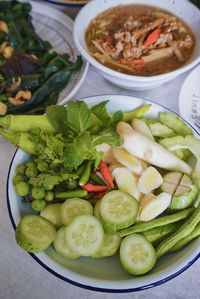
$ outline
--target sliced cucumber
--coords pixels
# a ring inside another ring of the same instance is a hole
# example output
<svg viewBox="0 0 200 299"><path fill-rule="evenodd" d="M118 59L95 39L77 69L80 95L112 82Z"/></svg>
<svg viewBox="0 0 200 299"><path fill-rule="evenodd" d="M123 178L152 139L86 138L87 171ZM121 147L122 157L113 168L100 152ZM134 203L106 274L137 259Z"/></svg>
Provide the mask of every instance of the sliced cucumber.
<svg viewBox="0 0 200 299"><path fill-rule="evenodd" d="M94 216L101 221L100 210L100 206L101 200L98 200L95 205L94 208Z"/></svg>
<svg viewBox="0 0 200 299"><path fill-rule="evenodd" d="M53 244L55 249L57 253L64 257L65 257L69 259L76 259L80 257L78 254L73 252L69 247L66 241L65 237L65 233L66 227L64 226L57 231L56 236L56 237Z"/></svg>
<svg viewBox="0 0 200 299"><path fill-rule="evenodd" d="M39 215L48 220L57 228L61 227L63 223L62 224L61 213L61 205L63 205L59 203L57 204L50 204L45 207L40 213L41 214Z"/></svg>
<svg viewBox="0 0 200 299"><path fill-rule="evenodd" d="M135 222L137 216L138 210L138 203L136 199L132 196L129 194L122 191L116 190L115 190L108 193L101 199L100 208L100 215L101 217L106 230L106 231L113 232L117 231L117 230L125 228L131 225Z"/></svg>
<svg viewBox="0 0 200 299"><path fill-rule="evenodd" d="M81 215L77 217L67 226L65 233L66 242L71 250L81 256L90 256L96 253L100 248L103 242L104 234L103 228L100 222L96 217L89 215Z"/></svg>
<svg viewBox="0 0 200 299"><path fill-rule="evenodd" d="M29 252L33 252L34 253L42 251L48 248L48 247L54 240L56 236L56 231L53 225L47 220L38 215L26 215L28 216L24 216L18 225L16 231L16 235L15 233L17 243L20 247Z"/></svg>
<svg viewBox="0 0 200 299"><path fill-rule="evenodd" d="M198 194L198 187L195 185L194 184L191 188L191 190L187 193L181 196L173 196L172 200L168 208L169 209L174 211L181 210L187 208L191 206L195 200Z"/></svg>
<svg viewBox="0 0 200 299"><path fill-rule="evenodd" d="M139 275L144 274L150 271L154 266L156 262L156 253L154 248L150 242L143 236L138 234L132 234L127 237L125 237L121 244L120 249L120 259L123 266L125 270L127 270L130 274Z"/></svg>
<svg viewBox="0 0 200 299"><path fill-rule="evenodd" d="M80 215L93 215L93 208L91 204L86 200L78 198L70 198L72 199L67 199L61 206L61 218L64 225L67 225L72 222L74 218Z"/></svg>
<svg viewBox="0 0 200 299"><path fill-rule="evenodd" d="M117 235L119 234L116 233L114 234L105 234L104 236L103 243L99 250L93 255L92 254L92 258L101 258L114 255L117 251L119 248L122 238Z"/></svg>
<svg viewBox="0 0 200 299"><path fill-rule="evenodd" d="M180 196L184 194L189 192L194 184L191 178L186 174L184 174L181 180L179 185L178 186L174 195L176 196Z"/></svg>

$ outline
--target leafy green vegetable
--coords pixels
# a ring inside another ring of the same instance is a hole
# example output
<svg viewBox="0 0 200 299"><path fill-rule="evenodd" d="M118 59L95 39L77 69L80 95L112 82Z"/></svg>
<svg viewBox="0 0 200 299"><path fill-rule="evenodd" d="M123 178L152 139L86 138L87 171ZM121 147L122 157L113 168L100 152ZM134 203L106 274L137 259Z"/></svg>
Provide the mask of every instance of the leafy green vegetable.
<svg viewBox="0 0 200 299"><path fill-rule="evenodd" d="M57 132L64 133L65 135L68 131L68 125L67 120L68 114L66 108L66 107L58 105L54 105L47 107L46 112L48 120Z"/></svg>
<svg viewBox="0 0 200 299"><path fill-rule="evenodd" d="M106 104L107 106L108 101L104 101L96 105L94 105L91 109L92 113L100 120L103 122L111 121L110 120L110 116L107 111L106 108Z"/></svg>
<svg viewBox="0 0 200 299"><path fill-rule="evenodd" d="M91 112L89 108L86 104L86 103L82 101L77 101L79 102L69 102L66 109L67 109L67 118L68 128L76 135L83 132L88 129L91 125Z"/></svg>

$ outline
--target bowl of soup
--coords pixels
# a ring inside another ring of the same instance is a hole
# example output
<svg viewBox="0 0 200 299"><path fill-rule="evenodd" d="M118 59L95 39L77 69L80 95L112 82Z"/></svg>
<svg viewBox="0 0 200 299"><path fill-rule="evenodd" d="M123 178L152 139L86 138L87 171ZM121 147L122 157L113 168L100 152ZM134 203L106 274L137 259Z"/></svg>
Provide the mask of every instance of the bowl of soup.
<svg viewBox="0 0 200 299"><path fill-rule="evenodd" d="M76 46L89 63L96 67L103 77L119 87L135 90L151 89L176 77L196 65L200 60L200 10L187 0L168 0L164 1L150 0L142 0L138 2L137 0L94 0L83 7L77 16L75 21L73 34Z"/></svg>

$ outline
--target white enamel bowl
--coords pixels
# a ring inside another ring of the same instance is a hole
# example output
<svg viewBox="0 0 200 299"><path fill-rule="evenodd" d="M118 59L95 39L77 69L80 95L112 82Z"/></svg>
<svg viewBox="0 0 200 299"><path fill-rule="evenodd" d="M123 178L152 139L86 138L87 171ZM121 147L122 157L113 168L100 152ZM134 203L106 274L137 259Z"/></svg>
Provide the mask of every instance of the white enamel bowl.
<svg viewBox="0 0 200 299"><path fill-rule="evenodd" d="M184 0L167 0L163 1L155 0L103 0L94 0L85 5L76 17L74 25L73 35L76 46L84 58L99 71L101 75L112 83L120 87L132 90L145 90L154 88L177 77L179 75L195 66L200 60L200 10L188 1ZM162 8L171 12L185 21L192 29L196 38L196 47L191 59L183 66L175 70L168 73L150 77L129 75L115 71L101 64L88 53L85 38L85 32L92 19L93 19L100 13L112 7L117 6L121 4L139 4L150 5Z"/></svg>
<svg viewBox="0 0 200 299"><path fill-rule="evenodd" d="M32 258L52 274L67 282L84 288L104 292L112 292L114 293L138 291L157 286L174 278L191 266L200 256L200 239L195 240L184 249L179 252L168 255L160 259L153 270L148 274L138 277L130 275L123 270L119 260L119 256L115 256L102 259L95 259L83 257L76 260L68 260L60 256L54 250L52 246L45 252L35 254L31 254ZM15 169L17 165L24 162L28 159L28 155L20 150L17 150L11 162L8 175L7 184L7 201L9 214L14 230L19 222L22 216L31 212L29 204L22 203L20 198L16 196L12 183L12 179L15 173ZM86 99L86 103L93 105L105 100L109 100L108 109L111 112L119 110L128 111L148 102L142 99L128 96L117 95L94 96ZM153 103L148 116L155 117L161 112L169 110L157 104Z"/></svg>

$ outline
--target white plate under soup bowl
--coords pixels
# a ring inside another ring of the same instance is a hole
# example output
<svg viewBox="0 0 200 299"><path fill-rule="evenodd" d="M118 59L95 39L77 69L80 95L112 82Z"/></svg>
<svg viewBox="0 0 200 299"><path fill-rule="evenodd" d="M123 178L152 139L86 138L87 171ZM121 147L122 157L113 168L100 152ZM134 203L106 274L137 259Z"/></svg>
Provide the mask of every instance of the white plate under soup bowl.
<svg viewBox="0 0 200 299"><path fill-rule="evenodd" d="M140 276L129 275L122 267L119 260L119 256L115 256L101 259L94 259L87 257L82 257L76 260L67 260L56 253L52 246L44 252L35 254L31 254L32 258L38 262L43 267L51 273L61 279L72 284L88 289L104 292L113 292L117 293L124 292L132 292L154 287L174 278L191 266L200 256L200 239L196 239L179 252L168 255L160 259L152 271L146 275ZM20 150L17 150L11 162L7 180L7 201L9 214L14 230L19 222L23 215L33 213L29 204L24 204L16 194L12 183L12 179L15 174L15 170L16 166L28 160L29 156ZM157 104L138 98L128 96L116 95L106 95L87 98L86 103L91 106L105 100L109 100L108 106L108 111L113 112L118 110L127 111L134 109L143 104L152 103L152 106L147 115L151 117L156 117L161 112L169 112L169 110ZM193 129L195 135L198 136L195 130Z"/></svg>
<svg viewBox="0 0 200 299"><path fill-rule="evenodd" d="M77 48L85 59L97 69L102 76L114 84L120 87L132 90L146 90L154 88L175 78L179 75L195 66L200 60L200 10L190 2L185 0L167 0L163 1L151 0L103 0L93 0L83 7L77 16L75 20L73 34L75 43ZM182 19L191 27L196 39L196 43L193 55L183 66L173 71L164 74L153 76L137 76L124 74L111 69L100 63L89 54L85 39L85 33L91 21L99 14L110 8L120 5L129 5L131 4L135 4L155 6L168 11L174 14Z"/></svg>

